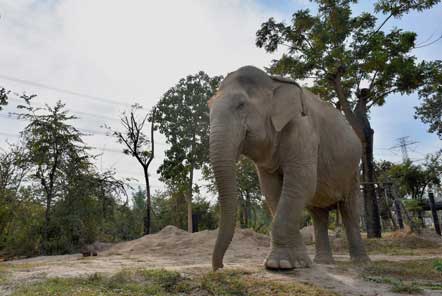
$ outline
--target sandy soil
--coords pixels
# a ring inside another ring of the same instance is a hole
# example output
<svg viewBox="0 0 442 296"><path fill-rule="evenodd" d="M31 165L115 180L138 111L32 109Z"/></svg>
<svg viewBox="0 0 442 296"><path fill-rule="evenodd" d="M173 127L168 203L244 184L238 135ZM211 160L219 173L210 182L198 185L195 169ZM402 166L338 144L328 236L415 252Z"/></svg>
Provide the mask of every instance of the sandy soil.
<svg viewBox="0 0 442 296"><path fill-rule="evenodd" d="M10 261L2 263L10 272L5 284L0 285L0 295L7 295L19 284L53 277L68 277L89 275L97 272L104 273L114 273L126 268L164 268L178 271L189 275L211 271L211 256L216 236L216 231L204 231L191 234L172 226L168 226L156 234L145 236L137 240L115 244L109 249L100 253L97 257L83 257L79 254L59 256L45 256L28 259ZM232 243L226 254L225 261L225 268L239 268L252 271L256 277L284 281L307 282L336 292L342 295L404 295L389 292L389 286L367 282L361 279L355 269L343 269L333 265L315 265L308 269L299 269L289 272L270 272L263 269L262 264L270 245L270 241L268 237L249 230L237 229ZM371 255L371 260L410 260L432 258L436 256L399 256ZM348 255L336 255L335 259L339 261L349 261ZM441 291L425 291L425 295L442 295ZM309 246L309 251L313 257L313 246Z"/></svg>

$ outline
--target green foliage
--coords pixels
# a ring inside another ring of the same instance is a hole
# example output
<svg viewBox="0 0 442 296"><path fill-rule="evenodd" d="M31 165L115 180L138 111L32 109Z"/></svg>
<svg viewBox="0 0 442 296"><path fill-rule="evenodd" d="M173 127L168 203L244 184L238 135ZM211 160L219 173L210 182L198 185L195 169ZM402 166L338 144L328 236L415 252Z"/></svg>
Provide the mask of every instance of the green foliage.
<svg viewBox="0 0 442 296"><path fill-rule="evenodd" d="M156 106L157 113L156 120L156 126L165 137L171 146L165 153L166 157L158 170L163 180L187 191L191 191L188 184L193 182L191 178L193 169L199 169L204 165L208 163L209 129L209 119L207 103L210 97L214 95L222 78L221 76L210 77L202 71L194 75L190 75L180 80L177 85L171 88L165 93Z"/></svg>
<svg viewBox="0 0 442 296"><path fill-rule="evenodd" d="M437 271L441 273L442 276L442 260L440 259L436 260L433 263L433 268Z"/></svg>
<svg viewBox="0 0 442 296"><path fill-rule="evenodd" d="M423 86L419 91L419 96L422 101L422 105L416 108L415 118L419 118L423 122L429 125L429 132L435 132L442 139L442 61L438 60L439 61L423 62L424 75L425 79Z"/></svg>
<svg viewBox="0 0 442 296"><path fill-rule="evenodd" d="M308 9L294 12L291 24L276 22L273 18L262 24L261 28L257 33L257 47L263 47L269 52L273 52L283 45L289 49L279 60L274 60L268 71L277 74L288 75L295 79L314 78L314 84L312 90L319 94L322 98L335 103L340 100L341 108L343 99L348 100L354 106L363 96L369 109L372 105L382 105L389 94L394 93L408 94L427 84L425 79L430 71L436 68L442 69L438 63L417 63L416 57L410 54L415 46L416 33L394 28L389 32L382 31L374 14L366 12L356 16L352 14L351 4L357 3L357 1L342 0L328 1L317 0L318 8L318 14L313 16ZM412 10L419 10L428 9L440 1L409 1L378 1L375 6L377 11L387 12L394 11L394 16L398 17ZM340 99L340 86L344 90ZM364 84L369 86L361 93Z"/></svg>
<svg viewBox="0 0 442 296"><path fill-rule="evenodd" d="M418 0L420 1L412 0L378 0L375 5L375 12L381 12L390 14L395 17L399 17L407 13L411 10L424 11L422 10L428 9L441 2L438 0Z"/></svg>
<svg viewBox="0 0 442 296"><path fill-rule="evenodd" d="M11 92L2 87L0 87L0 111L2 110L2 106L4 106L8 104L8 96L10 93Z"/></svg>
<svg viewBox="0 0 442 296"><path fill-rule="evenodd" d="M268 233L268 228L270 224L271 220L270 216L266 207L263 203L259 180L255 166L252 161L242 155L236 165L236 172L239 195L239 218L241 227L246 228L252 228L259 232ZM210 192L217 194L216 184L214 174L211 166L208 166L203 169L203 177L208 183L207 187Z"/></svg>
<svg viewBox="0 0 442 296"><path fill-rule="evenodd" d="M184 194L178 190L177 192L171 191L166 191L164 192L157 192L154 194L153 205L153 214L155 218L153 228L154 231L158 231L168 225L174 225L179 228L186 229L187 221L187 209ZM196 197L192 203L192 214L197 216L199 230L214 229L217 227L217 208L199 196Z"/></svg>
<svg viewBox="0 0 442 296"><path fill-rule="evenodd" d="M32 256L42 254L58 254L78 252L81 247L97 240L112 241L138 238L141 234L135 223L136 212L119 198L126 194L124 181L115 178L115 172L109 171L99 172L92 163L94 159L88 152L77 129L68 123L72 118L59 101L54 107L48 106L44 109L35 109L29 106L22 106L26 113L19 115L30 121L23 132L20 146L10 146L8 150L0 154L0 255L5 257Z"/></svg>
<svg viewBox="0 0 442 296"><path fill-rule="evenodd" d="M9 218L2 226L0 234L0 255L5 257L26 256L34 256L40 254L41 232L42 226L44 222L44 208L37 202L24 199L23 201L20 196L19 200L6 204L1 203L0 208L1 214Z"/></svg>
<svg viewBox="0 0 442 296"><path fill-rule="evenodd" d="M414 199L422 199L426 189L430 186L436 186L440 185L440 178L442 175L442 150L433 154L429 154L427 155L423 164L415 164L410 161L400 164L396 164L389 162L377 162L376 167L377 175L379 180L389 182L393 181L399 185L399 192L401 196L409 195Z"/></svg>

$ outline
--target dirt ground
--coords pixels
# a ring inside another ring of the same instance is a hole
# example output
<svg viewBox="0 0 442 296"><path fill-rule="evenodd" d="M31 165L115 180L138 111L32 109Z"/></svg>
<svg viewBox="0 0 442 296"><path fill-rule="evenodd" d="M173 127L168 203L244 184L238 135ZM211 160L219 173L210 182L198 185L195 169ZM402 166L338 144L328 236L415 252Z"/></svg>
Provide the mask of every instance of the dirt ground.
<svg viewBox="0 0 442 296"><path fill-rule="evenodd" d="M191 234L172 226L168 226L158 233L146 236L133 241L119 243L112 246L107 250L100 252L97 257L83 257L79 254L58 256L46 256L0 263L0 268L6 271L6 278L0 281L0 295L7 295L22 284L54 277L69 277L90 275L98 272L111 274L127 268L164 268L178 271L188 276L211 271L211 256L216 236L216 231L203 231ZM262 263L269 249L270 241L267 236L259 234L247 229L237 229L232 243L226 254L225 261L225 268L241 268L252 272L258 278L272 279L283 282L292 281L308 283L336 292L341 295L404 295L391 293L388 285L370 282L363 279L357 271L357 267L342 268L340 264L334 265L320 265L314 264L312 268L295 270L288 272L271 272L264 270ZM427 254L408 256L391 256L383 254L375 254L369 255L373 261L381 260L398 261L435 258L442 256L442 239L440 253L435 255ZM337 262L349 261L348 255L340 254L334 256ZM425 290L423 295L442 295L442 291L435 291ZM309 245L308 249L312 258L314 253L314 245Z"/></svg>

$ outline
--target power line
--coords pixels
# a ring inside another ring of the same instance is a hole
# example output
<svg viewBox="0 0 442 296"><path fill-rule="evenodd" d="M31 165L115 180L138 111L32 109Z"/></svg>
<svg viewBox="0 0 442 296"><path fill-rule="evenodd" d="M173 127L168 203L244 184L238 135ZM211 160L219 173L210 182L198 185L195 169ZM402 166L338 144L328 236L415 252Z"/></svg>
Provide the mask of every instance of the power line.
<svg viewBox="0 0 442 296"><path fill-rule="evenodd" d="M35 87L42 88L50 90L75 96L85 98L99 102L104 103L125 106L130 108L130 104L122 103L117 100L110 99L96 96L92 96L87 94L83 94L79 92L60 88L51 86L41 83L17 78L2 74L0 74L0 78L10 81L23 84L30 85Z"/></svg>
<svg viewBox="0 0 442 296"><path fill-rule="evenodd" d="M94 130L88 129L78 128L79 131L91 134L92 135L110 136L108 133L101 131ZM20 120L20 118L16 115L10 114L9 116L7 115L0 114L0 118L3 118L11 120ZM162 146L168 146L168 144L166 143L158 142L156 139L155 144L155 145ZM90 135L86 135L84 136L88 136Z"/></svg>
<svg viewBox="0 0 442 296"><path fill-rule="evenodd" d="M92 117L98 119L104 119L114 121L120 121L120 119L109 117L108 116L91 113L86 112L82 111L75 110L70 108L68 108L70 112L71 112L87 116ZM44 108L46 107L42 104L37 103L34 101L32 101L31 105L34 105L40 108ZM22 102L22 100L15 98L8 98L11 100L19 102Z"/></svg>
<svg viewBox="0 0 442 296"><path fill-rule="evenodd" d="M89 148L97 150L101 150L113 153L124 154L122 149L121 149L103 148L103 147L87 146ZM7 133L3 132L0 132L0 135L3 136L16 138L20 138L20 136L16 134Z"/></svg>

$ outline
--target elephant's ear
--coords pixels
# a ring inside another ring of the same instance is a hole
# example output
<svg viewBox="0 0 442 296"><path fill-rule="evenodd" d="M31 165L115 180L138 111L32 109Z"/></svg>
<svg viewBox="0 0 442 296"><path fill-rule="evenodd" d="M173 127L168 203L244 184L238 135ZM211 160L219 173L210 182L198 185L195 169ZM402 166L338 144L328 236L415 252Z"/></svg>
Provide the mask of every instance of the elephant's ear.
<svg viewBox="0 0 442 296"><path fill-rule="evenodd" d="M293 118L307 115L304 108L303 93L302 89L294 85L290 84L281 84L275 88L273 92L272 107L271 116L271 120L277 132L281 131Z"/></svg>

